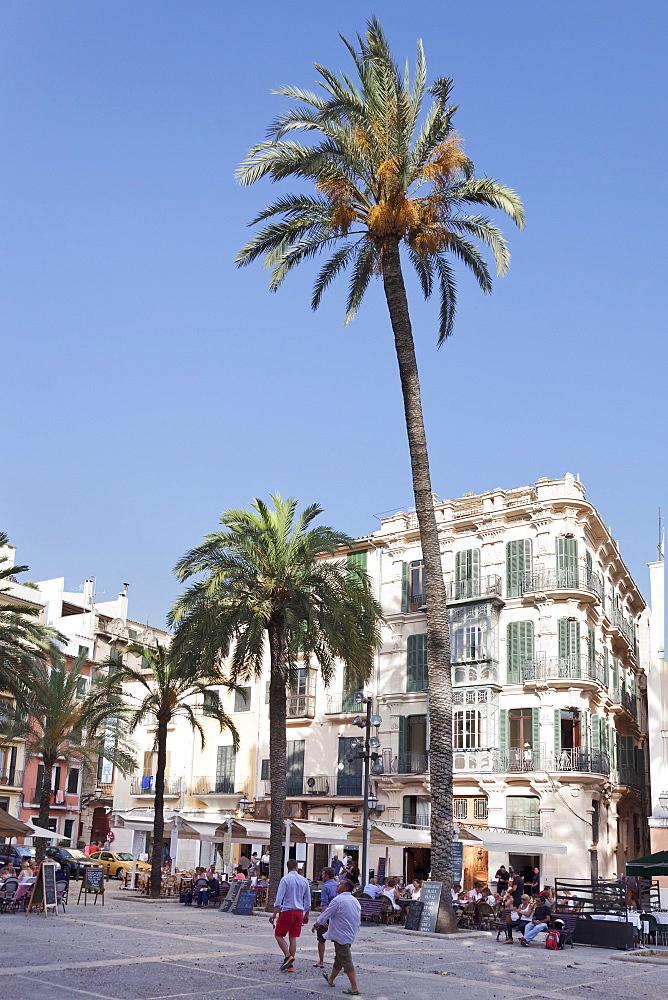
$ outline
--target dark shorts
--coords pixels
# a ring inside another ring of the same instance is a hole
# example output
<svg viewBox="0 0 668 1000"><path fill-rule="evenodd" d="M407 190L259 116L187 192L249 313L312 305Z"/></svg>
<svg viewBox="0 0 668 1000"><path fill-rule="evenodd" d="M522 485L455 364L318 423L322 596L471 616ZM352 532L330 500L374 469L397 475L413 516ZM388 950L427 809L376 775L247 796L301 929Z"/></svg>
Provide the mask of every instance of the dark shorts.
<svg viewBox="0 0 668 1000"><path fill-rule="evenodd" d="M275 926L275 937L283 937L287 935L290 937L296 938L300 936L303 923L303 918L304 914L302 910L287 910L280 913Z"/></svg>
<svg viewBox="0 0 668 1000"><path fill-rule="evenodd" d="M335 957L332 971L341 970L347 974L354 973L355 971L351 953L351 944L340 944L334 940Z"/></svg>
<svg viewBox="0 0 668 1000"><path fill-rule="evenodd" d="M327 927L319 924L316 927L316 933L318 942L325 943L324 935Z"/></svg>

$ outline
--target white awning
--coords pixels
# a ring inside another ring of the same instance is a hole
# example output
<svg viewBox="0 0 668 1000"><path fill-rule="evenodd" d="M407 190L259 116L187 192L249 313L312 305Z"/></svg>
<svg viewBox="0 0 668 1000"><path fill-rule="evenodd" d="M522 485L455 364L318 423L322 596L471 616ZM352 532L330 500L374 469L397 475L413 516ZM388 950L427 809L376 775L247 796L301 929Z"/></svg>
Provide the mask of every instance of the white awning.
<svg viewBox="0 0 668 1000"><path fill-rule="evenodd" d="M351 841L350 832L355 829L347 826L324 823L296 820L291 823L290 839L292 843L304 842L308 844L339 845L345 845Z"/></svg>
<svg viewBox="0 0 668 1000"><path fill-rule="evenodd" d="M471 830L460 826L458 839L465 844L480 844L487 850L498 850L530 855L555 854L566 854L568 849L566 845L541 836L517 833L498 832L481 828Z"/></svg>
<svg viewBox="0 0 668 1000"><path fill-rule="evenodd" d="M44 828L28 820L27 819L26 824L34 832L31 834L25 834L24 838L32 836L50 840L53 844L59 840L63 839L61 834Z"/></svg>
<svg viewBox="0 0 668 1000"><path fill-rule="evenodd" d="M429 828L416 828L377 823L372 823L370 830L370 843L377 845L393 846L422 847L430 848L431 842ZM352 828L348 840L352 843L362 843L362 826Z"/></svg>

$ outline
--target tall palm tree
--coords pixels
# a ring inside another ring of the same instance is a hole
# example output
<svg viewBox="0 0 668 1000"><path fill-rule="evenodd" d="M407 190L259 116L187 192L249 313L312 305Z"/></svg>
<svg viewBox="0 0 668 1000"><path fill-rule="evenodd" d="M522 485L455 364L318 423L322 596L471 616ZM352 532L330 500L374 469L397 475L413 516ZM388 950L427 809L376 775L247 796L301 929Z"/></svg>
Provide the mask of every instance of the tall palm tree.
<svg viewBox="0 0 668 1000"><path fill-rule="evenodd" d="M111 761L123 773L129 773L136 768L135 756L120 724L122 709L119 700L102 681L94 681L89 685L82 672L87 660L87 653L82 653L71 662L57 647L52 646L45 661L37 657L24 659L23 681L29 690L29 698L21 699L1 717L0 730L4 739L25 741L25 754L40 757L44 765L39 801L39 826L48 829L51 801L53 767L62 760L66 766L77 765L90 772L100 756ZM36 855L38 863L43 861L47 840L36 838Z"/></svg>
<svg viewBox="0 0 668 1000"><path fill-rule="evenodd" d="M230 656L231 678L236 681L260 676L267 647L269 656L270 776L271 787L270 870L268 909L272 906L280 878L286 791L286 695L299 664L307 667L312 659L318 664L325 684L332 679L337 658L344 662L347 683L360 687L371 674L381 612L373 597L366 572L347 566L343 560L324 559L352 542L349 537L326 526L310 526L323 510L314 503L297 516L297 501L273 495L273 509L260 499L253 500L251 511L229 510L219 518L224 530L209 535L177 563L176 572L180 580L203 574L178 600L171 618L178 626L174 647L199 648L206 659L218 660Z"/></svg>
<svg viewBox="0 0 668 1000"><path fill-rule="evenodd" d="M137 667L113 657L107 662L110 670L109 687L124 706L128 732L132 734L142 724L155 724L155 748L157 756L155 779L154 815L150 886L151 897L160 897L164 827L164 790L168 732L169 725L178 717L183 717L199 737L203 749L205 745L205 731L195 709L196 700L203 700L205 693L212 685L222 685L234 689L225 679L216 665L206 668L198 654L161 646L152 648L131 643L123 652L143 658ZM238 748L238 734L232 721L214 699L207 702L207 715L218 722L221 730L226 729L232 734L234 748Z"/></svg>
<svg viewBox="0 0 668 1000"><path fill-rule="evenodd" d="M40 607L25 604L11 595L11 583L15 581L15 576L28 570L28 566L12 566L6 556L0 556L0 690L11 694L14 698L21 697L25 689L22 680L26 654L32 658L43 658L53 642L65 639L55 630L38 622ZM8 535L0 530L0 550L9 544Z"/></svg>
<svg viewBox="0 0 668 1000"><path fill-rule="evenodd" d="M317 94L290 86L276 92L298 102L269 126L268 139L252 148L237 175L244 186L268 176L273 182L289 178L312 182L317 191L282 196L258 214L252 224L269 221L240 252L236 262L242 267L262 256L271 271L270 288L276 290L293 267L324 253L328 256L315 281L311 306L317 309L324 291L340 272L351 270L346 321L353 319L373 275L382 278L397 354L409 445L415 503L426 575L429 682L432 873L443 882L438 930L455 927L450 900L452 825L452 703L449 626L413 337L401 260L402 247L417 274L425 299L430 297L436 283L440 291L439 347L452 331L455 313L456 284L453 259L470 270L484 293L491 291L492 279L479 244L491 251L499 275L506 271L510 257L502 234L484 215L468 213L468 205L504 210L520 228L524 221L522 205L516 193L488 177L477 178L452 123L456 107L449 104L453 81L439 77L427 92L424 52L419 42L413 83L396 65L379 21L372 19L356 47L343 39L355 64L356 80L316 64L321 91ZM293 132L315 134L311 145L294 140ZM431 107L422 115L426 93L432 96Z"/></svg>

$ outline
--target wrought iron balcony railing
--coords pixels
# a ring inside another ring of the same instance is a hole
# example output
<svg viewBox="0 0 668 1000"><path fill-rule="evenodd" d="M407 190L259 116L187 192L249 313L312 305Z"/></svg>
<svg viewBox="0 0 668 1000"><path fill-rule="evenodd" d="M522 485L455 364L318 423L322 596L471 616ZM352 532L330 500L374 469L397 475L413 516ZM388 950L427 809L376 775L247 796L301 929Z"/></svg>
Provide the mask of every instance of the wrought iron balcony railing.
<svg viewBox="0 0 668 1000"><path fill-rule="evenodd" d="M232 776L226 775L215 775L213 776L198 776L193 779L193 793L197 795L234 794L243 794L248 792L249 778L243 778L238 779Z"/></svg>
<svg viewBox="0 0 668 1000"><path fill-rule="evenodd" d="M594 680L603 685L607 682L603 662L597 657L592 657L586 653L585 654L551 658L538 654L535 659L526 661L522 666L522 680L525 682L554 679L585 679Z"/></svg>
<svg viewBox="0 0 668 1000"><path fill-rule="evenodd" d="M551 772L576 772L610 775L610 759L606 752L593 753L578 748L564 749L559 753L548 753L544 751L527 748L511 748L503 751L493 748L471 749L455 749L453 751L454 771L465 771L509 773L546 771Z"/></svg>
<svg viewBox="0 0 668 1000"><path fill-rule="evenodd" d="M23 770L10 769L6 772L0 774L0 786L9 787L22 787L23 783Z"/></svg>
<svg viewBox="0 0 668 1000"><path fill-rule="evenodd" d="M584 562L575 565L562 568L557 568L541 565L537 565L525 573L522 582L522 589L524 594L558 590L584 591L594 594L600 602L603 596L603 587L601 578L598 573L588 568Z"/></svg>
<svg viewBox="0 0 668 1000"><path fill-rule="evenodd" d="M140 776L131 778L131 795L155 795L155 776ZM183 790L183 778L180 776L176 777L165 777L164 784L164 795L169 796L180 795Z"/></svg>
<svg viewBox="0 0 668 1000"><path fill-rule="evenodd" d="M341 773L334 776L312 775L288 775L286 783L286 794L291 797L320 796L327 797L331 796L350 795L356 796L362 794L362 775ZM264 795L271 796L271 782L268 778L262 781Z"/></svg>
<svg viewBox="0 0 668 1000"><path fill-rule="evenodd" d="M360 712L362 707L360 702L356 700L359 694L363 699L367 697L366 692L345 692L339 695L327 695L326 710L325 714L355 714Z"/></svg>
<svg viewBox="0 0 668 1000"><path fill-rule="evenodd" d="M500 575L490 574L471 579L446 582L446 599L452 602L486 597L501 596L502 582Z"/></svg>
<svg viewBox="0 0 668 1000"><path fill-rule="evenodd" d="M632 695L623 687L610 687L610 695L611 699L614 703L619 704L635 718L637 718L638 710L636 697Z"/></svg>
<svg viewBox="0 0 668 1000"><path fill-rule="evenodd" d="M429 773L429 756L428 752L407 752L397 755L393 755L391 750L387 749L382 752L383 771L385 774L408 775L414 774L416 775Z"/></svg>
<svg viewBox="0 0 668 1000"><path fill-rule="evenodd" d="M645 786L645 779L641 770L632 766L620 765L612 771L612 780L615 785L625 785L639 790L643 790Z"/></svg>

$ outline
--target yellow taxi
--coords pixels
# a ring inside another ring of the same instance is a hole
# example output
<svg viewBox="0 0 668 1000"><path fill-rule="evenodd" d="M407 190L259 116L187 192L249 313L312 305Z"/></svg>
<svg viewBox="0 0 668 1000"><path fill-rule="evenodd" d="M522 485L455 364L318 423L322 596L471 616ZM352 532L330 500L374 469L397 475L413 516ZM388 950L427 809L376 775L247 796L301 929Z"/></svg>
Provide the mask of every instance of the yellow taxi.
<svg viewBox="0 0 668 1000"><path fill-rule="evenodd" d="M124 852L115 852L103 850L92 853L89 857L88 861L97 863L102 866L105 876L110 877L114 877L120 880L124 877L124 872L131 872L134 862L134 855ZM151 866L147 863L138 861L136 864L136 870L141 871L150 870Z"/></svg>

